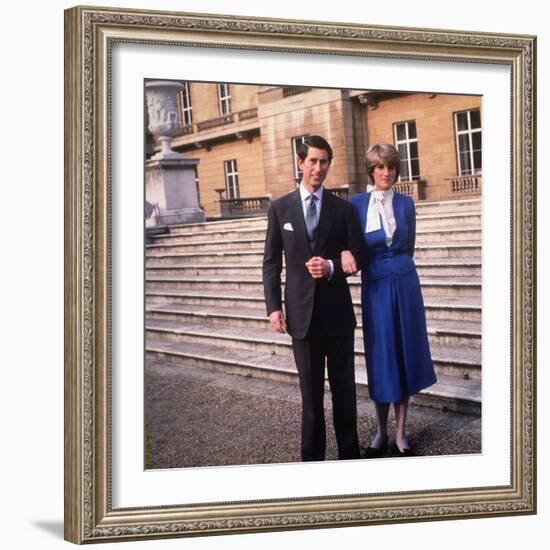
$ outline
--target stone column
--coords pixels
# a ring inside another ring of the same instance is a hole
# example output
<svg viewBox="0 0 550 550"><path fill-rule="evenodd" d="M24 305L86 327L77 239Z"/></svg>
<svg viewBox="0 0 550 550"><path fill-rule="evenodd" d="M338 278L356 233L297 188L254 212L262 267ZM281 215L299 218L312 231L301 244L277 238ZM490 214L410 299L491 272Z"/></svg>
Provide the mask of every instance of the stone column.
<svg viewBox="0 0 550 550"><path fill-rule="evenodd" d="M146 226L182 224L201 222L205 220L205 215L199 205L196 184L196 168L200 159L189 158L171 149L172 137L180 132L182 127L178 113L176 95L183 87L181 83L169 81L150 81L145 86L150 131L161 141L161 150L145 162L146 189L146 201L158 207L154 215L147 219Z"/></svg>

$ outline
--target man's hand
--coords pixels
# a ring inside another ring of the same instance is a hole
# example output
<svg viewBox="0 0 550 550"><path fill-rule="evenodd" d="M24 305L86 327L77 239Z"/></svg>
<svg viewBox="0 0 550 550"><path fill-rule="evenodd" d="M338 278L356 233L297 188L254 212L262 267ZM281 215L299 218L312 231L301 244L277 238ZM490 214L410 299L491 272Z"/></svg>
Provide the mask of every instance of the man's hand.
<svg viewBox="0 0 550 550"><path fill-rule="evenodd" d="M277 310L272 312L269 316L271 327L274 331L282 334L286 333L286 322L284 314L282 310Z"/></svg>
<svg viewBox="0 0 550 550"><path fill-rule="evenodd" d="M352 253L348 250L343 250L341 253L341 258L342 270L347 274L354 274L358 271L356 262L355 258Z"/></svg>
<svg viewBox="0 0 550 550"><path fill-rule="evenodd" d="M305 263L306 267L313 278L325 278L329 276L330 272L330 266L329 262L325 259L321 257L312 257L309 261Z"/></svg>

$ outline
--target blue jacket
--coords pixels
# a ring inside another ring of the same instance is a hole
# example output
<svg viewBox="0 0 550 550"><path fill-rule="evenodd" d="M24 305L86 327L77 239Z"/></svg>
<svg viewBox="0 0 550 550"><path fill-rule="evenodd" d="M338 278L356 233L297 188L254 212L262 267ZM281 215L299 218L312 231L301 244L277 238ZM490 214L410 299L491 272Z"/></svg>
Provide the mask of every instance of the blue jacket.
<svg viewBox="0 0 550 550"><path fill-rule="evenodd" d="M396 226L391 246L386 246L386 238L383 228L366 234L366 219L371 193L364 193L352 197L351 203L359 221L365 248L361 258L362 281L384 278L394 273L403 274L415 270L415 265L413 259L415 245L416 219L414 202L411 197L394 192L393 201L393 207Z"/></svg>

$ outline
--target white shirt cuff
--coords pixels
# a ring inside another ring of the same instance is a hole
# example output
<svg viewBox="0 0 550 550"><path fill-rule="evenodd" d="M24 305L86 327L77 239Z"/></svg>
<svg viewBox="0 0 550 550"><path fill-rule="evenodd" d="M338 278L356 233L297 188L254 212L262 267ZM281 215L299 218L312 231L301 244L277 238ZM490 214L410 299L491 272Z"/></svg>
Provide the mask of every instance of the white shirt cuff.
<svg viewBox="0 0 550 550"><path fill-rule="evenodd" d="M328 259L327 261L329 262L330 268L329 274L328 276L328 280L332 280L331 279L334 273L334 265L332 260Z"/></svg>

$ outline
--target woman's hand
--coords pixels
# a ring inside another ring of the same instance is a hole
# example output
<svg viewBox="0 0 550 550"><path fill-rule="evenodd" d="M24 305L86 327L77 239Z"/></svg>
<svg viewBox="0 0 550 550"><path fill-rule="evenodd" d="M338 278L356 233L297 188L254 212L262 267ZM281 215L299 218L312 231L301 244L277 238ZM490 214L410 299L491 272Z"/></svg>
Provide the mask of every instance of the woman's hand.
<svg viewBox="0 0 550 550"><path fill-rule="evenodd" d="M352 253L348 250L343 250L341 253L341 257L342 269L345 273L350 274L355 274L358 270L355 258Z"/></svg>

